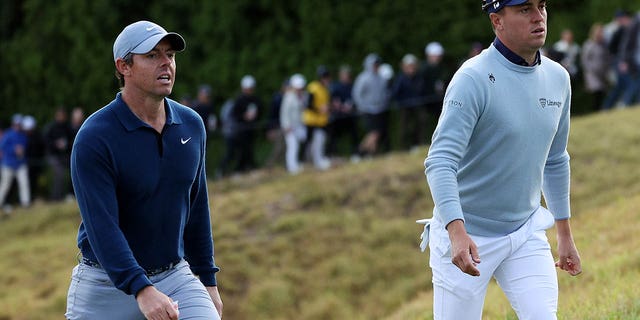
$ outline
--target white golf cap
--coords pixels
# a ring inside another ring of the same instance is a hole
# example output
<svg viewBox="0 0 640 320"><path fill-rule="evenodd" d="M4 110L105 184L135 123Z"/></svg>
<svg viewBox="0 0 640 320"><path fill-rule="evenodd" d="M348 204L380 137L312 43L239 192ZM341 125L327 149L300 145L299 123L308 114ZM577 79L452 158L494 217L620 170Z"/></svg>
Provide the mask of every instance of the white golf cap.
<svg viewBox="0 0 640 320"><path fill-rule="evenodd" d="M254 77L250 75L245 75L241 80L241 88L244 89L254 88L256 84L256 81Z"/></svg>
<svg viewBox="0 0 640 320"><path fill-rule="evenodd" d="M402 64L406 65L411 64L416 64L418 61L417 57L415 55L411 54L406 54L402 59Z"/></svg>
<svg viewBox="0 0 640 320"><path fill-rule="evenodd" d="M381 77L386 80L388 80L392 79L394 75L394 71L392 66L386 63L383 64L379 66L378 72Z"/></svg>
<svg viewBox="0 0 640 320"><path fill-rule="evenodd" d="M302 89L304 88L306 84L306 80L304 76L300 74L297 73L297 74L292 75L289 81L289 82L291 86L292 87L296 89Z"/></svg>
<svg viewBox="0 0 640 320"><path fill-rule="evenodd" d="M23 130L30 130L34 129L36 125L36 121L34 117L29 115L23 117L21 122L21 126Z"/></svg>
<svg viewBox="0 0 640 320"><path fill-rule="evenodd" d="M179 34L172 32L168 32L160 26L150 21L139 21L129 25L123 29L114 42L113 48L114 62L119 58L123 58L130 53L139 54L143 54L152 50L160 41L166 37L170 42L173 49L177 51L184 51L186 44L184 38Z"/></svg>
<svg viewBox="0 0 640 320"><path fill-rule="evenodd" d="M425 48L425 53L428 55L443 55L444 53L444 49L442 45L438 42L430 42Z"/></svg>

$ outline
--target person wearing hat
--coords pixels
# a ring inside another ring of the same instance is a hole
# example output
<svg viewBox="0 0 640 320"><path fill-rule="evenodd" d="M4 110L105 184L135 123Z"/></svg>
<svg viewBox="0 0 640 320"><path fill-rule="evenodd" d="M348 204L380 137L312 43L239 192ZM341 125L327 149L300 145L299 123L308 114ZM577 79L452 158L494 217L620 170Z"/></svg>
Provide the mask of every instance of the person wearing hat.
<svg viewBox="0 0 640 320"><path fill-rule="evenodd" d="M567 71L557 63L539 54L547 36L547 13L545 0L515 0L511 1L485 1L483 8L487 12L496 36L492 45L464 63L455 74L445 93L442 112L425 163L425 171L435 206L432 219L425 219L421 247L429 246L434 290L434 319L481 319L486 290L491 279L495 278L509 300L519 319L556 319L558 300L558 280L554 265L574 276L581 273L581 261L573 239L569 221L571 215L569 198L570 164L567 150L571 99L570 79ZM559 258L555 262L546 235L546 230L556 224ZM543 194L548 208L540 206Z"/></svg>
<svg viewBox="0 0 640 320"><path fill-rule="evenodd" d="M424 106L423 95L423 83L422 79L417 72L419 60L414 54L406 54L401 61L401 72L395 79L392 86L391 97L396 103L399 110L399 116L401 125L399 127L399 135L402 139L402 147L409 149L427 143L426 136L425 125L427 118L426 110Z"/></svg>
<svg viewBox="0 0 640 320"><path fill-rule="evenodd" d="M67 298L66 319L179 319L221 319L222 303L217 287L216 273L220 269L215 265L205 168L205 153L206 135L203 122L195 111L168 98L176 80L176 53L185 50L185 41L179 34L167 31L157 24L147 21L139 21L125 27L113 43L113 56L121 88L114 100L87 118L78 133L72 149L71 162L72 180L82 219L78 232L77 243L80 250L79 264L74 268Z"/></svg>
<svg viewBox="0 0 640 320"><path fill-rule="evenodd" d="M438 42L433 41L427 44L425 48L425 59L419 71L420 76L424 85L422 92L425 106L427 110L431 115L432 121L430 125L430 129L428 135L431 135L436 122L440 115L442 106L442 101L446 87L450 78L450 74L443 61L445 51L442 45Z"/></svg>
<svg viewBox="0 0 640 320"><path fill-rule="evenodd" d="M37 121L32 115L26 115L22 118L21 125L21 129L27 137L27 144L24 152L28 168L28 176L30 193L32 201L43 194L39 187L40 178L46 168L45 153L46 146L41 132L37 126Z"/></svg>
<svg viewBox="0 0 640 320"><path fill-rule="evenodd" d="M255 93L256 81L254 77L250 75L246 75L241 78L240 85L241 92L235 99L231 100L230 109L226 115L222 117L223 125L234 127L229 129L225 138L225 154L221 162L219 170L221 174L226 174L235 162L235 167L229 171L244 172L255 168L256 164L254 154L254 148L256 133L258 129L258 117L263 107L262 102Z"/></svg>
<svg viewBox="0 0 640 320"><path fill-rule="evenodd" d="M12 117L11 126L0 139L0 156L1 154L0 168L1 172L0 177L0 206L6 214L11 211L10 207L5 205L6 198L15 177L18 185L19 197L21 206L26 207L30 205L31 199L27 161L25 153L28 141L27 137L22 129L23 114L16 114Z"/></svg>
<svg viewBox="0 0 640 320"><path fill-rule="evenodd" d="M380 56L374 53L370 53L365 57L363 65L364 69L356 78L353 87L352 96L359 113L363 114L363 120L366 133L362 139L359 148L359 153L363 156L370 157L378 152L380 143L387 140L388 122L389 113L388 104L390 94L388 88L387 81L379 73L379 68L382 64L382 60Z"/></svg>
<svg viewBox="0 0 640 320"><path fill-rule="evenodd" d="M296 73L290 77L288 87L285 92L280 109L280 124L285 137L286 150L285 157L287 171L292 174L298 174L302 169L299 163L299 153L300 143L306 140L307 132L302 120L302 113L307 107L309 99L309 93L305 90L306 80L303 75Z"/></svg>

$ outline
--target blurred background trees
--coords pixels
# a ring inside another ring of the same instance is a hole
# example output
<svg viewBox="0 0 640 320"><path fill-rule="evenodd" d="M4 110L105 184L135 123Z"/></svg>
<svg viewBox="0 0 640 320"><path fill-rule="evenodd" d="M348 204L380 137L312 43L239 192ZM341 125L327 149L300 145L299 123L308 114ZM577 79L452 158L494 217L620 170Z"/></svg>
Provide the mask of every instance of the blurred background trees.
<svg viewBox="0 0 640 320"><path fill-rule="evenodd" d="M390 0L368 1L284 1L280 0L192 1L164 0L148 1L98 0L87 1L75 0L3 0L0 5L0 105L0 119L7 119L15 112L28 113L43 121L51 118L56 106L82 106L90 113L112 100L118 85L113 74L112 43L119 32L126 24L143 19L152 20L169 30L181 33L187 40L187 50L178 56L178 77L173 96L194 95L198 84L207 83L212 86L216 104L236 93L242 74L252 73L258 81L258 93L267 99L288 75L299 71L312 78L317 65L324 64L335 70L339 64L348 63L359 73L363 57L370 52L377 52L396 69L402 56L410 52L422 58L424 46L430 41L439 41L444 45L449 63L454 67L465 56L472 42L478 41L487 46L494 37L487 18L480 9L480 1L396 1ZM630 10L640 10L640 4L632 4L627 0L550 1L548 45L557 40L562 28L573 28L578 43L583 43L592 22L609 22L617 8L625 7ZM574 114L582 112L579 93L573 106Z"/></svg>

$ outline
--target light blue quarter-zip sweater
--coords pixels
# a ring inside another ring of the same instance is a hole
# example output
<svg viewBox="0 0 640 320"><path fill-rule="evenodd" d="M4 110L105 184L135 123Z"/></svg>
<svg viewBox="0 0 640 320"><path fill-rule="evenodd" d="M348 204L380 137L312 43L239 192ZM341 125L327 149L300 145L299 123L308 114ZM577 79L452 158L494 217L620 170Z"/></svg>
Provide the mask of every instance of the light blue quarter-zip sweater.
<svg viewBox="0 0 640 320"><path fill-rule="evenodd" d="M522 66L512 63L492 45L480 54L464 63L454 76L446 92L441 116L425 163L427 180L435 203L434 215L446 225L453 220L462 219L468 233L483 236L497 236L509 234L521 227L541 204L541 191L543 191L547 205L557 220L568 219L570 215L569 194L570 173L569 156L566 149L568 140L571 94L569 75L562 66L545 57L541 58L541 63L533 66Z"/></svg>

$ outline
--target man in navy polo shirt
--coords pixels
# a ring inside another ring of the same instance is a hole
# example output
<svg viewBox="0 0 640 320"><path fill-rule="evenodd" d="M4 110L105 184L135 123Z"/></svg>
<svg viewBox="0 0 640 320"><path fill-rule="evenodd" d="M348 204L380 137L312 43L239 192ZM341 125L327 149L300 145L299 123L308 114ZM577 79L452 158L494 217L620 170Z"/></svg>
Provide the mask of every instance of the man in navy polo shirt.
<svg viewBox="0 0 640 320"><path fill-rule="evenodd" d="M82 256L80 263L74 268L68 295L66 318L74 319L178 319L178 315L190 319L220 319L222 312L222 303L217 287L215 272L219 271L213 260L213 247L205 170L205 155L206 133L202 121L196 112L166 97L171 94L176 74L175 53L185 49L185 41L178 33L169 33L153 22L140 21L126 27L116 39L113 48L116 73L122 88L113 101L89 117L80 129L73 145L71 163L72 179L82 218L78 234L78 243Z"/></svg>

